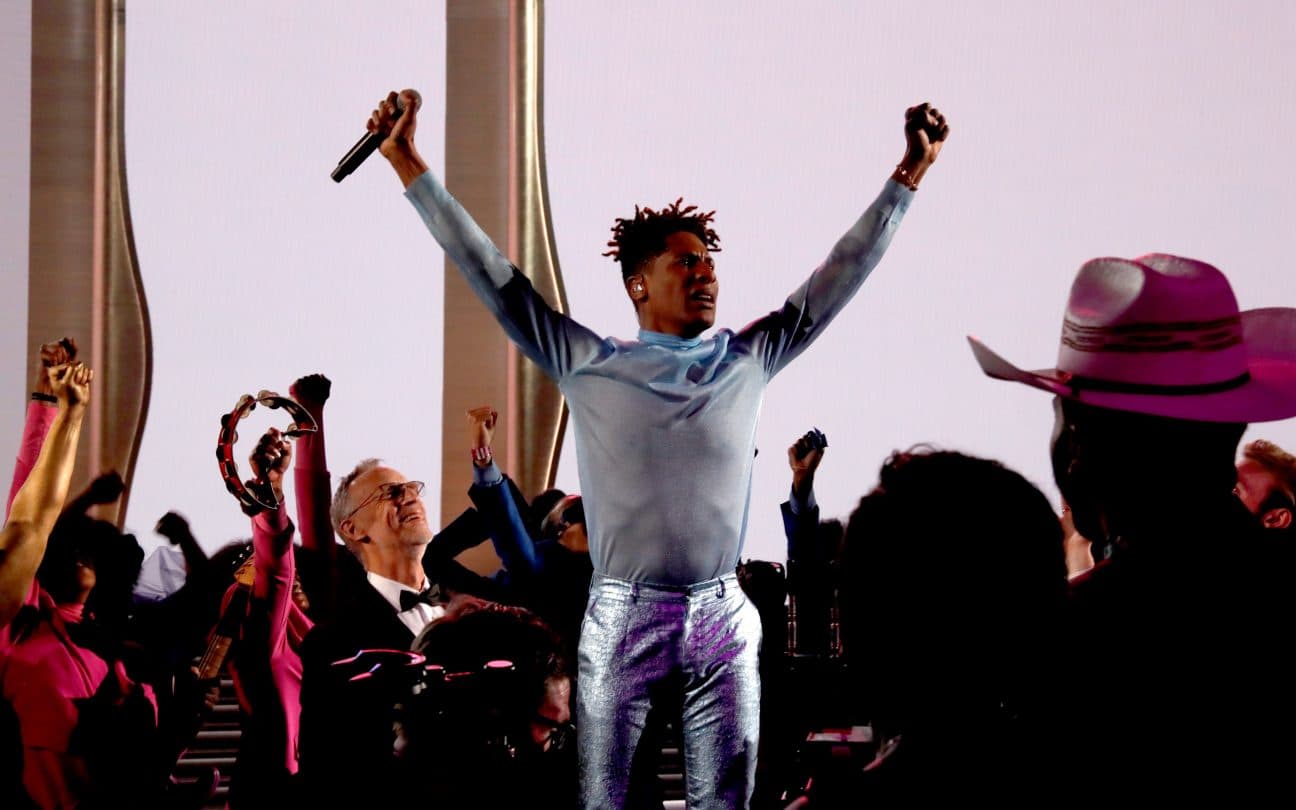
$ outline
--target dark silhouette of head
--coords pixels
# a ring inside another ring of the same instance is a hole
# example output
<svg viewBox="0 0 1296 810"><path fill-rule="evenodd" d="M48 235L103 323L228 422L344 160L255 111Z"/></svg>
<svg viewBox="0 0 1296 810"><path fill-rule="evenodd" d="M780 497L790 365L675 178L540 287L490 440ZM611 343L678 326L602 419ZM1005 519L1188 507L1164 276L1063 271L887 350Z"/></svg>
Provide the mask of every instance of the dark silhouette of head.
<svg viewBox="0 0 1296 810"><path fill-rule="evenodd" d="M530 536L538 540L541 536L541 530L545 519L557 504L567 496L562 489L552 488L542 492L533 498L524 517L526 527Z"/></svg>
<svg viewBox="0 0 1296 810"><path fill-rule="evenodd" d="M101 613L125 612L143 559L143 552L133 535L123 534L111 523L76 513L62 516L52 532L37 576L43 588L60 604L87 603L95 593L92 608Z"/></svg>
<svg viewBox="0 0 1296 810"><path fill-rule="evenodd" d="M1045 496L1022 476L996 462L955 453L918 449L892 455L882 467L878 487L863 498L848 523L842 592L846 652L860 669L866 704L880 733L939 734L970 722L983 723L1010 718L1035 706L1053 663L1051 641L1058 636L1067 587L1060 524Z"/></svg>
<svg viewBox="0 0 1296 810"><path fill-rule="evenodd" d="M1077 530L1094 543L1095 560L1108 556L1114 544L1136 541L1151 545L1172 537L1178 522L1200 520L1202 509L1228 508L1237 477L1233 458L1246 425L1241 423L1193 421L1096 407L1059 397L1055 401L1056 420L1050 449L1055 480L1073 514Z"/></svg>
<svg viewBox="0 0 1296 810"><path fill-rule="evenodd" d="M577 776L571 720L572 702L571 675L558 636L534 614L522 609L489 604L428 626L412 647L425 656L428 664L440 666L445 675L428 683L418 695L406 702L402 715L403 758L421 774L422 783L434 786L438 796L454 806L528 806L539 800L562 803L564 796L574 801ZM467 775L476 773L492 773L488 784Z"/></svg>

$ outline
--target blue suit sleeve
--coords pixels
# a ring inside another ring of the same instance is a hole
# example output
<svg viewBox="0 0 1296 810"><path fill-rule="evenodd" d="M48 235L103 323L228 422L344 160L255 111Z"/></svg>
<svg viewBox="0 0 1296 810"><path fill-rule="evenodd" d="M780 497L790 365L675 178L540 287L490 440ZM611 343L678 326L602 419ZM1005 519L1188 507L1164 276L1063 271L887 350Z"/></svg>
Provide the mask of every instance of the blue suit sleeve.
<svg viewBox="0 0 1296 810"><path fill-rule="evenodd" d="M781 506L787 544L787 559L792 562L805 563L814 563L823 562L826 556L820 547L818 530L819 526L819 508L810 497L808 505L802 505L795 509L792 501L784 502Z"/></svg>
<svg viewBox="0 0 1296 810"><path fill-rule="evenodd" d="M522 520L520 503L525 502L511 480L504 476L493 484L476 483L470 488L469 495L474 505L485 521L496 551L510 575L510 581L514 582L540 573L541 563L532 540Z"/></svg>

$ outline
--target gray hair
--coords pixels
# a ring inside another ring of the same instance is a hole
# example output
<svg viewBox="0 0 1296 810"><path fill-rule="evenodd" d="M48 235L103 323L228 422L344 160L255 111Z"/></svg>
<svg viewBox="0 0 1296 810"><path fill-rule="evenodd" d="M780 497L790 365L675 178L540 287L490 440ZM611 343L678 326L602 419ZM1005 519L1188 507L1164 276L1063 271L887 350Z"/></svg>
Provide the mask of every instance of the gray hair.
<svg viewBox="0 0 1296 810"><path fill-rule="evenodd" d="M356 479L369 471L382 465L382 460L377 458L368 458L359 462L353 470L341 479L333 497L330 509L330 519L333 529L353 553L359 553L352 543L342 532L341 525L348 517L353 510L350 488Z"/></svg>

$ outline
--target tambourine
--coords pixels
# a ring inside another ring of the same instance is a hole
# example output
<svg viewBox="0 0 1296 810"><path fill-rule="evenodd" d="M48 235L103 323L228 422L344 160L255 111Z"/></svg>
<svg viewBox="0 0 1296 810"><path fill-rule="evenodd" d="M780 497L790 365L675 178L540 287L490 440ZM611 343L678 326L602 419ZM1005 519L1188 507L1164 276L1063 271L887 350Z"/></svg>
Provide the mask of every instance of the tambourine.
<svg viewBox="0 0 1296 810"><path fill-rule="evenodd" d="M252 516L264 510L277 509L280 503L267 483L253 479L244 482L240 479L237 464L234 458L234 446L238 440L237 423L247 416L259 403L271 409L284 409L294 421L282 434L294 439L306 434L318 431L317 424L309 412L300 404L293 399L262 389L255 398L246 394L240 397L234 409L220 418L221 425L216 452L220 473L228 491L236 497L245 513Z"/></svg>

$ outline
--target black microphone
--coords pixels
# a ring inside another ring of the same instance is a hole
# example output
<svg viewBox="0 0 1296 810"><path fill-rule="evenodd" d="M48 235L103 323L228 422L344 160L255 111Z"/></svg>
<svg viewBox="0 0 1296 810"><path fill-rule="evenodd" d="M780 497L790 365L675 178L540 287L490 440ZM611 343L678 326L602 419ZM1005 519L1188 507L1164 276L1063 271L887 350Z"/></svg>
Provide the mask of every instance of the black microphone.
<svg viewBox="0 0 1296 810"><path fill-rule="evenodd" d="M380 145L386 136L377 132L367 132L338 163L331 176L335 182L340 182L362 164ZM414 108L417 112L421 105L421 95L414 91L406 91L413 94ZM396 102L397 112L403 115L404 111L403 96L398 96Z"/></svg>

